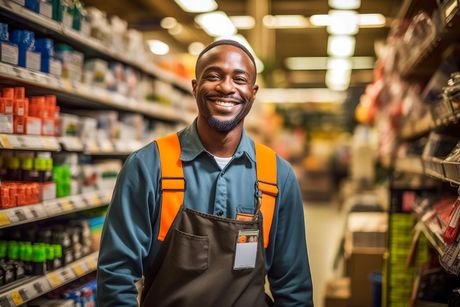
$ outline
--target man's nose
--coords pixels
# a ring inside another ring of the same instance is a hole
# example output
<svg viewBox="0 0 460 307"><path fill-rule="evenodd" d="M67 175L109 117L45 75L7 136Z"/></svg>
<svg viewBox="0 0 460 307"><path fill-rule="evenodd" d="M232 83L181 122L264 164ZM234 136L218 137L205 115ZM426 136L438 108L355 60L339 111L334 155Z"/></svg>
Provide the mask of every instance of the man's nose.
<svg viewBox="0 0 460 307"><path fill-rule="evenodd" d="M235 92L235 89L232 78L227 77L227 78L222 79L222 81L217 85L216 89L221 92L225 94L227 94Z"/></svg>

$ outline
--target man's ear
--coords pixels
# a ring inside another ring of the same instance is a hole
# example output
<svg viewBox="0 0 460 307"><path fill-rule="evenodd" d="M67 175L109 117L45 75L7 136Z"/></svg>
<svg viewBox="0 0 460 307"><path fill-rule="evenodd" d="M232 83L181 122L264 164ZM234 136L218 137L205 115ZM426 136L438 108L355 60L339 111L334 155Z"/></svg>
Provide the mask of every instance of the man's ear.
<svg viewBox="0 0 460 307"><path fill-rule="evenodd" d="M192 82L192 90L194 97L196 97L196 93L197 81L198 80L194 79L190 82Z"/></svg>
<svg viewBox="0 0 460 307"><path fill-rule="evenodd" d="M255 99L257 93L259 89L259 87L256 83L253 87L253 91L252 89L253 93L253 98Z"/></svg>

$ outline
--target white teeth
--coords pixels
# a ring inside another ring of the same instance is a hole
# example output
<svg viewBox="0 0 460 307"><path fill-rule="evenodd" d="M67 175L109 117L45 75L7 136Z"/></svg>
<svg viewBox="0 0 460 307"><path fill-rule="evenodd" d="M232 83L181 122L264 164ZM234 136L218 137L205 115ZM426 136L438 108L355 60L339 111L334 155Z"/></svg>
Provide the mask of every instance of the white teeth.
<svg viewBox="0 0 460 307"><path fill-rule="evenodd" d="M215 102L215 103L221 106L228 107L234 106L236 104L232 102L216 101Z"/></svg>

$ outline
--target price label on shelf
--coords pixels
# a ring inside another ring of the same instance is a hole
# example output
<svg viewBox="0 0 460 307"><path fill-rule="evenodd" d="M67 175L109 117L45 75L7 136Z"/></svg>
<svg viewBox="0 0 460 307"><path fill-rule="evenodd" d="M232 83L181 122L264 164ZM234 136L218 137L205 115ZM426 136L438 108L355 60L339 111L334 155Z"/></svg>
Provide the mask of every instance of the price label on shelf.
<svg viewBox="0 0 460 307"><path fill-rule="evenodd" d="M52 288L55 288L59 286L63 283L62 277L56 273L54 272L52 272L47 274L47 278Z"/></svg>
<svg viewBox="0 0 460 307"><path fill-rule="evenodd" d="M17 306L18 306L24 303L24 300L19 292L20 291L13 291L10 295L14 304Z"/></svg>
<svg viewBox="0 0 460 307"><path fill-rule="evenodd" d="M73 89L72 85L70 81L66 79L65 79L61 81L61 88L67 91L72 92L73 90Z"/></svg>
<svg viewBox="0 0 460 307"><path fill-rule="evenodd" d="M58 201L54 200L53 200L45 203L44 206L46 210L48 215L56 214L61 212L62 210L60 206L59 205Z"/></svg>
<svg viewBox="0 0 460 307"><path fill-rule="evenodd" d="M88 270L83 267L82 263L77 263L72 266L72 269L74 273L77 277L80 277L86 274Z"/></svg>
<svg viewBox="0 0 460 307"><path fill-rule="evenodd" d="M61 281L64 283L74 279L77 277L71 268L63 268L59 273Z"/></svg>
<svg viewBox="0 0 460 307"><path fill-rule="evenodd" d="M2 211L0 211L0 226L3 226L11 224L11 221L7 213L8 212Z"/></svg>
<svg viewBox="0 0 460 307"><path fill-rule="evenodd" d="M91 204L94 206L98 206L102 205L102 201L101 200L97 194L94 194L91 199Z"/></svg>
<svg viewBox="0 0 460 307"><path fill-rule="evenodd" d="M28 292L32 294L30 295L36 297L48 292L51 288L49 280L45 277L43 277L39 279L39 280L28 286Z"/></svg>
<svg viewBox="0 0 460 307"><path fill-rule="evenodd" d="M23 209L21 208L16 208L18 209L10 210L9 215L11 220L17 222L22 222L28 219Z"/></svg>
<svg viewBox="0 0 460 307"><path fill-rule="evenodd" d="M73 203L68 199L63 199L59 201L59 204L63 212L64 211L70 211L74 209Z"/></svg>
<svg viewBox="0 0 460 307"><path fill-rule="evenodd" d="M97 266L97 256L90 256L86 261L86 262L88 269L92 271L92 270L96 270Z"/></svg>
<svg viewBox="0 0 460 307"><path fill-rule="evenodd" d="M38 204L38 205L24 207L25 212L28 217L30 216L30 218L40 218L46 216L46 211L42 204Z"/></svg>

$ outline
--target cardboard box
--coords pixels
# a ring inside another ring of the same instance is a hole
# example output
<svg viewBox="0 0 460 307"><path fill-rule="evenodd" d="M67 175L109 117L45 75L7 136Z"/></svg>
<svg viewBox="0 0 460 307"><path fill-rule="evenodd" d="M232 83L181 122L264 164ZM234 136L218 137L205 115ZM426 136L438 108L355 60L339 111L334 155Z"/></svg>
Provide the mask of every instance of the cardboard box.
<svg viewBox="0 0 460 307"><path fill-rule="evenodd" d="M349 305L356 307L365 307L372 306L372 282L370 277L373 272L381 272L383 269L383 259L384 249L376 248L353 248L347 255L346 267L350 281L350 294Z"/></svg>
<svg viewBox="0 0 460 307"><path fill-rule="evenodd" d="M348 303L350 296L350 278L339 278L337 279L331 280L326 283L326 290L324 307L349 307Z"/></svg>

